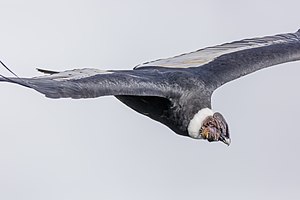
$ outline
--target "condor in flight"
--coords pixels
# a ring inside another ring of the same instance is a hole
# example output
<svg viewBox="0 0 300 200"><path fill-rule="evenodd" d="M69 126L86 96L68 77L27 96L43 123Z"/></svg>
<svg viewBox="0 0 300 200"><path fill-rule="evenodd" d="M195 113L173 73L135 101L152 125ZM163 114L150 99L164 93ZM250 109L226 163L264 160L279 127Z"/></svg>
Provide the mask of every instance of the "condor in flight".
<svg viewBox="0 0 300 200"><path fill-rule="evenodd" d="M212 111L211 100L212 94L217 88L230 81L264 68L287 62L295 61L300 59L300 29L297 32L243 40L205 48L189 53L187 53L170 58L156 60L138 65L132 70L103 70L86 68L58 72L49 70L37 69L47 75L30 78L20 78L1 62L4 67L12 73L14 77L6 77L0 74L0 81L18 84L35 90L50 98L94 98L102 96L113 95L128 106L138 112L164 124L178 134L196 139L204 139L210 141L220 141L230 145L230 138L228 125L221 113Z"/></svg>

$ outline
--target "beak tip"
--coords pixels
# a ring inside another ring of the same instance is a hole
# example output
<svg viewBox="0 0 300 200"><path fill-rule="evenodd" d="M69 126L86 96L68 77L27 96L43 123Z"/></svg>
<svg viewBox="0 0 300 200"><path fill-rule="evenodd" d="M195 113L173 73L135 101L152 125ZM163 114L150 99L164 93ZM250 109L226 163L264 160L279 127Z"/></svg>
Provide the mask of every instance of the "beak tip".
<svg viewBox="0 0 300 200"><path fill-rule="evenodd" d="M230 146L231 142L231 139L229 138L227 138L222 141L222 142L228 146Z"/></svg>
<svg viewBox="0 0 300 200"><path fill-rule="evenodd" d="M227 146L230 146L231 142L231 139L229 138L225 140L227 141L226 142Z"/></svg>

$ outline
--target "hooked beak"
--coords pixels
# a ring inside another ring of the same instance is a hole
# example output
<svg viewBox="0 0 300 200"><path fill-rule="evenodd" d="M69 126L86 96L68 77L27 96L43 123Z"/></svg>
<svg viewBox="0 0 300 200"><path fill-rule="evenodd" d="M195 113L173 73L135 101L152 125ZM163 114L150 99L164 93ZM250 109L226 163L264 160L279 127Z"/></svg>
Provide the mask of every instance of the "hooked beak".
<svg viewBox="0 0 300 200"><path fill-rule="evenodd" d="M231 141L231 139L229 138L227 138L221 135L219 139L221 141L228 146L230 145Z"/></svg>

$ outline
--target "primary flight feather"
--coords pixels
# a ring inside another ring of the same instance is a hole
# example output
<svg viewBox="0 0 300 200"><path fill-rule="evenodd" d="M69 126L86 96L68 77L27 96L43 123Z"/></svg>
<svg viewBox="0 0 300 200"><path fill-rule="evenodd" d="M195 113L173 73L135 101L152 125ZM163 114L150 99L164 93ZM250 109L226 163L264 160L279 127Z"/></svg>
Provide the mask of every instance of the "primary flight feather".
<svg viewBox="0 0 300 200"><path fill-rule="evenodd" d="M228 124L220 113L213 111L211 107L211 96L215 89L228 82L258 70L271 66L300 59L300 29L297 32L243 40L201 49L194 52L184 54L170 58L156 60L138 65L132 70L102 70L86 68L59 72L41 69L37 70L47 75L30 78L20 78L1 62L2 65L12 73L15 77L6 77L0 74L0 81L13 83L34 89L50 98L93 98L102 96L113 95L121 101L136 111L164 124L178 134L196 139L205 139L209 141L221 141L228 145L230 144L230 138Z"/></svg>

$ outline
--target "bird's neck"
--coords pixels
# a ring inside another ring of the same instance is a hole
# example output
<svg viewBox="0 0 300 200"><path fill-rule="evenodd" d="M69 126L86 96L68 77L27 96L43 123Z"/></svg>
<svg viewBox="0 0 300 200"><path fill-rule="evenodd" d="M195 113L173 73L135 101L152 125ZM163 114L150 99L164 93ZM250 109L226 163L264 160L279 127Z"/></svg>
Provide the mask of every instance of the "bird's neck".
<svg viewBox="0 0 300 200"><path fill-rule="evenodd" d="M209 108L204 108L200 110L193 116L193 117L190 121L188 127L188 133L190 137L197 139L201 139L201 137L200 130L203 124L203 123L207 117L212 116L213 116L214 112Z"/></svg>

